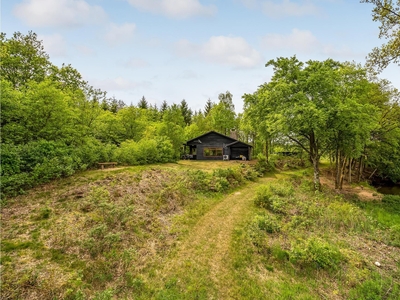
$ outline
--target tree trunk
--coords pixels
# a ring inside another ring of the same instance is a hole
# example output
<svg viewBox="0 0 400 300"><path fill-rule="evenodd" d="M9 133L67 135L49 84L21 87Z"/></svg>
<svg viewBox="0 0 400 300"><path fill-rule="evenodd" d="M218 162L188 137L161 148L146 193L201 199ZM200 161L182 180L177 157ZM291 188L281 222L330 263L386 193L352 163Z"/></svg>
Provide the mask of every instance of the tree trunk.
<svg viewBox="0 0 400 300"><path fill-rule="evenodd" d="M309 155L310 160L313 165L314 173L314 188L317 192L321 190L320 180L319 161L319 159L320 159L318 151L318 146L317 142L315 138L315 134L312 130L310 133L310 150Z"/></svg>
<svg viewBox="0 0 400 300"><path fill-rule="evenodd" d="M339 184L339 188L341 191L343 184L344 176L346 163L347 159L346 157L343 157L343 163L341 165L340 179Z"/></svg>
<svg viewBox="0 0 400 300"><path fill-rule="evenodd" d="M352 167L352 165L353 160L351 157L349 160L348 170L349 168L348 179L349 184L351 184Z"/></svg>
<svg viewBox="0 0 400 300"><path fill-rule="evenodd" d="M363 158L363 154L359 159L359 163L357 171L357 182L360 182L362 173Z"/></svg>
<svg viewBox="0 0 400 300"><path fill-rule="evenodd" d="M340 175L341 156L340 150L338 149L336 149L336 155L335 159L336 167L335 173L336 171L335 178L335 189L339 189Z"/></svg>
<svg viewBox="0 0 400 300"><path fill-rule="evenodd" d="M321 189L320 178L319 161L319 157L317 156L313 158L313 162L314 176L314 189L318 191L322 190Z"/></svg>

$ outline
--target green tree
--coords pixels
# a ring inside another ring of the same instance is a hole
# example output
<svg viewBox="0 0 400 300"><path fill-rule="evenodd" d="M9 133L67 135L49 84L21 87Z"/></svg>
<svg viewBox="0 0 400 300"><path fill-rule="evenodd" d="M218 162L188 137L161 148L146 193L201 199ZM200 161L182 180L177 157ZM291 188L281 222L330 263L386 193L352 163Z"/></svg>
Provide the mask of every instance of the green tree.
<svg viewBox="0 0 400 300"><path fill-rule="evenodd" d="M268 104L264 102L268 99L265 97L260 97L258 93L253 94L246 94L243 96L244 102L244 112L242 118L241 117L240 129L250 136L253 143L254 149L254 154L262 152L266 157L268 163L269 157L271 150L272 131L265 117L268 112Z"/></svg>
<svg viewBox="0 0 400 300"><path fill-rule="evenodd" d="M192 117L193 113L191 109L189 108L187 103L185 99L183 99L180 104L180 109L185 122L186 126L190 125L192 121Z"/></svg>
<svg viewBox="0 0 400 300"><path fill-rule="evenodd" d="M143 96L140 101L139 101L137 106L142 109L148 109L148 103L144 96Z"/></svg>
<svg viewBox="0 0 400 300"><path fill-rule="evenodd" d="M48 56L43 47L42 41L39 41L36 34L30 31L26 36L19 32L14 33L12 38L6 39L5 33L0 33L0 72L1 78L11 82L14 88L20 88L26 86L29 81L33 80L37 82L43 81L50 71L51 64Z"/></svg>
<svg viewBox="0 0 400 300"><path fill-rule="evenodd" d="M220 93L218 97L218 98L221 104L222 102L226 108L227 109L232 111L236 110L235 109L233 102L233 95L228 91L225 92L227 93Z"/></svg>
<svg viewBox="0 0 400 300"><path fill-rule="evenodd" d="M22 100L23 96L22 92L14 89L11 82L1 79L1 95L0 99L1 115L1 143L10 143L21 144L26 142L27 129L24 125L26 116L24 112L23 104Z"/></svg>
<svg viewBox="0 0 400 300"><path fill-rule="evenodd" d="M386 41L388 42L379 47L374 48L368 57L368 65L376 69L380 72L391 63L396 63L400 66L400 0L395 1L393 0L362 0L361 3L370 3L374 5L373 11L373 21L380 22L379 31L379 38L388 40Z"/></svg>
<svg viewBox="0 0 400 300"><path fill-rule="evenodd" d="M64 90L70 90L74 91L79 90L84 90L89 84L85 81L84 81L80 73L76 69L69 65L62 64L61 68L53 65L50 68L50 72L48 78L53 81L60 83L60 88Z"/></svg>
<svg viewBox="0 0 400 300"><path fill-rule="evenodd" d="M204 115L207 116L210 112L212 108L215 104L212 102L210 98L209 98L206 103L204 109Z"/></svg>
<svg viewBox="0 0 400 300"><path fill-rule="evenodd" d="M149 125L149 121L146 109L138 108L134 106L130 106L120 110L117 115L118 122L120 123L120 128L123 130L120 134L123 140L133 140L137 142L142 138L147 126Z"/></svg>
<svg viewBox="0 0 400 300"><path fill-rule="evenodd" d="M215 130L225 135L229 135L231 129L237 128L236 119L236 114L234 110L234 106L232 100L232 95L228 90L225 94L223 93L220 94L219 97L220 102L216 105L213 106L210 112L206 117L211 117L213 130Z"/></svg>
<svg viewBox="0 0 400 300"><path fill-rule="evenodd" d="M363 170L363 165L370 169L372 173L385 179L389 179L396 183L400 178L400 94L398 90L393 88L389 82L385 80L380 80L375 82L370 91L368 99L370 103L377 107L378 113L378 126L372 131L370 139L365 143L364 152L359 161L360 169ZM359 171L357 177L362 175Z"/></svg>
<svg viewBox="0 0 400 300"><path fill-rule="evenodd" d="M331 126L331 137L330 144L332 148L332 153L335 159L336 167L335 188L341 190L346 169L347 167L348 181L351 182L351 178L353 162L362 155L366 144L370 140L371 132L378 127L378 118L376 106L370 104L370 91L374 84L367 79L366 71L359 66L352 64L344 63L338 71L337 84L337 91L335 100L330 111L328 122Z"/></svg>
<svg viewBox="0 0 400 300"><path fill-rule="evenodd" d="M174 155L175 158L179 158L182 146L182 144L185 140L184 135L184 129L185 125L183 117L179 105L173 104L166 110L163 116L163 122L159 125L158 134L159 136L168 138L171 143L173 147Z"/></svg>
<svg viewBox="0 0 400 300"><path fill-rule="evenodd" d="M262 103L264 109L266 126L271 134L282 134L287 138L301 147L308 154L314 170L314 189L320 189L320 180L319 163L321 156L329 152L332 148L332 139L339 133L341 138L336 139L336 146L342 150L350 149L350 141L356 137L365 137L368 126L365 124L372 121L367 117L371 112L369 107L353 96L363 89L357 76L347 79L351 72L346 72L347 68L353 70L354 68L343 65L330 59L322 62L316 61L301 62L295 57L290 58L279 58L268 62L265 66L273 66L274 74L270 83L262 85L254 97L262 98L256 101ZM363 128L362 132L357 132L357 126Z"/></svg>
<svg viewBox="0 0 400 300"><path fill-rule="evenodd" d="M23 108L25 116L24 125L26 127L27 131L26 141L42 139L49 140L58 140L65 139L71 141L76 137L76 128L74 125L74 119L76 116L72 108L71 99L68 94L57 88L57 86L51 80L45 80L39 83L31 81L23 97Z"/></svg>

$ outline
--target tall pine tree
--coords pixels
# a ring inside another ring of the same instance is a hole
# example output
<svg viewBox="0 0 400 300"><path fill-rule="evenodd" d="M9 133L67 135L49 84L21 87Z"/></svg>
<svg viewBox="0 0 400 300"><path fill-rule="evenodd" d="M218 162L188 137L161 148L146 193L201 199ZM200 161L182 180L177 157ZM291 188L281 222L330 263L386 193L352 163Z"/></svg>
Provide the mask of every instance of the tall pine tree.
<svg viewBox="0 0 400 300"><path fill-rule="evenodd" d="M209 98L206 103L205 107L204 108L204 116L207 116L210 112L212 108L214 105L214 104L211 100L210 98Z"/></svg>
<svg viewBox="0 0 400 300"><path fill-rule="evenodd" d="M191 124L193 112L192 111L188 106L188 105L185 99L183 99L180 104L180 109L186 125L187 126Z"/></svg>
<svg viewBox="0 0 400 300"><path fill-rule="evenodd" d="M147 109L148 109L148 103L144 96L143 96L139 102L138 103L138 108Z"/></svg>

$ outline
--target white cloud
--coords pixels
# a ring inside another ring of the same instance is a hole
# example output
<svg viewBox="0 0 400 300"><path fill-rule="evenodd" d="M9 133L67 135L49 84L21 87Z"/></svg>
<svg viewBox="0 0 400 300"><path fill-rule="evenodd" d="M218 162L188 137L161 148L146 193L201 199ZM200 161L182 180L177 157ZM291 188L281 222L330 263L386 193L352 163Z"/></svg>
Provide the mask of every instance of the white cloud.
<svg viewBox="0 0 400 300"><path fill-rule="evenodd" d="M145 11L151 12L151 13L164 15L171 18L186 18L199 15L211 15L215 14L217 9L214 5L205 6L200 3L199 0L127 0L132 6L140 10Z"/></svg>
<svg viewBox="0 0 400 300"><path fill-rule="evenodd" d="M123 62L119 64L121 65L128 68L132 68L136 69L137 68L141 68L148 67L150 64L146 61L142 59L134 59L136 58Z"/></svg>
<svg viewBox="0 0 400 300"><path fill-rule="evenodd" d="M185 70L176 77L179 79L183 79L187 80L190 79L194 79L198 78L198 77L197 73L191 70Z"/></svg>
<svg viewBox="0 0 400 300"><path fill-rule="evenodd" d="M307 53L314 52L320 45L318 39L313 35L311 31L305 30L301 30L294 28L291 33L287 35L275 34L269 34L262 38L262 45L265 49L270 50L291 50L294 52L298 52Z"/></svg>
<svg viewBox="0 0 400 300"><path fill-rule="evenodd" d="M152 84L148 81L144 81L138 82L134 81L121 77L115 77L117 78L109 79L98 80L94 79L89 81L95 86L100 88L103 90L110 91L110 90L114 91L119 90L131 90L143 87L149 88Z"/></svg>
<svg viewBox="0 0 400 300"><path fill-rule="evenodd" d="M242 37L220 36L212 36L207 42L201 45L193 44L186 40L182 40L177 43L177 50L179 55L190 57L191 56L200 58L205 61L220 64L233 66L239 68L251 68L261 63L262 59L260 53L251 47Z"/></svg>
<svg viewBox="0 0 400 300"><path fill-rule="evenodd" d="M126 23L120 26L113 23L110 23L108 27L107 31L104 37L107 42L111 45L117 45L129 42L133 38L136 27L137 26L133 23Z"/></svg>
<svg viewBox="0 0 400 300"><path fill-rule="evenodd" d="M38 35L38 39L43 41L44 48L47 53L52 57L62 57L67 55L67 44L64 38L59 34L55 34L51 35Z"/></svg>
<svg viewBox="0 0 400 300"><path fill-rule="evenodd" d="M271 17L299 16L312 15L319 15L319 9L309 1L302 2L301 4L288 0L284 0L278 4L276 1L266 1L262 3L262 9L265 14Z"/></svg>
<svg viewBox="0 0 400 300"><path fill-rule="evenodd" d="M343 46L339 48L332 46L334 45L328 44L330 45L323 45L322 49L322 53L330 57L342 57L353 58L358 56L359 57L365 57L365 54L363 53L356 53L348 47L347 46Z"/></svg>
<svg viewBox="0 0 400 300"><path fill-rule="evenodd" d="M259 0L240 0L246 7L253 9L259 9L268 16L273 18L286 17L313 15L319 15L321 10L308 0L304 0L299 2L288 0L269 0L265 1Z"/></svg>
<svg viewBox="0 0 400 300"><path fill-rule="evenodd" d="M86 56L91 56L96 55L96 53L94 49L85 45L77 45L76 47L78 51L82 54Z"/></svg>
<svg viewBox="0 0 400 300"><path fill-rule="evenodd" d="M359 56L359 54L353 52L352 50L345 46L339 48L329 44L325 44L318 40L316 36L313 35L311 31L294 28L291 33L286 35L276 34L268 34L261 39L261 45L265 50L276 51L291 51L292 53L313 54L317 54L335 58L352 58L355 56Z"/></svg>
<svg viewBox="0 0 400 300"><path fill-rule="evenodd" d="M85 24L95 24L103 22L108 18L102 7L95 5L89 5L85 0L25 0L21 3L16 5L14 9L14 14L19 18L31 26L44 27L56 26L63 27L72 27L81 26Z"/></svg>

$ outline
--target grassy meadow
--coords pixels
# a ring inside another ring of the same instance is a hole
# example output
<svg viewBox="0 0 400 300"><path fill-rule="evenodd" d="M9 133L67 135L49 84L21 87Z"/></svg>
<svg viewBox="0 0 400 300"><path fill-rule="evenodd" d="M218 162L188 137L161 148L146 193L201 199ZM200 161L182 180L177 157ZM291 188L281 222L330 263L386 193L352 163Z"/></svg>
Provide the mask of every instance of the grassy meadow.
<svg viewBox="0 0 400 300"><path fill-rule="evenodd" d="M6 200L2 209L1 270L1 299L307 299L400 299L400 196L382 196L365 186L372 196L368 201L360 199L351 187L343 193L337 193L324 183L322 192L313 192L310 169L304 168L270 172L261 177L252 164L235 162L209 162L181 161L176 164L169 164L87 171L34 188L25 194Z"/></svg>

